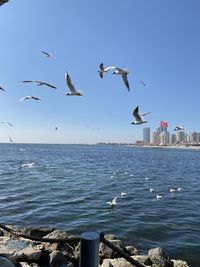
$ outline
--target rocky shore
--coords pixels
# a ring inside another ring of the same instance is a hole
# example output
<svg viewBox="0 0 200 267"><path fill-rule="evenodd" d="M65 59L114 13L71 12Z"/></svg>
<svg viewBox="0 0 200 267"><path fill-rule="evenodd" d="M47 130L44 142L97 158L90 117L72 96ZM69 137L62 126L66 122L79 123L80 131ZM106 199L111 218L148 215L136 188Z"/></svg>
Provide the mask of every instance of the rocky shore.
<svg viewBox="0 0 200 267"><path fill-rule="evenodd" d="M18 234L15 235L11 232L5 230L0 227L0 267L79 267L80 251L80 244L79 240L68 233L62 230L47 227L29 228L19 229L12 226L7 226ZM130 256L135 260L145 267L190 267L185 261L174 259L170 259L165 251L160 247L150 249L147 255L140 255L138 250L133 246L126 246L115 236L110 234L105 236L105 238L122 251ZM116 252L109 248L104 243L100 242L99 247L99 267L129 267L134 266ZM26 236L27 235L40 239L52 240L50 242L45 242L32 240L19 236L21 234ZM54 239L68 239L72 241L68 242L53 242Z"/></svg>

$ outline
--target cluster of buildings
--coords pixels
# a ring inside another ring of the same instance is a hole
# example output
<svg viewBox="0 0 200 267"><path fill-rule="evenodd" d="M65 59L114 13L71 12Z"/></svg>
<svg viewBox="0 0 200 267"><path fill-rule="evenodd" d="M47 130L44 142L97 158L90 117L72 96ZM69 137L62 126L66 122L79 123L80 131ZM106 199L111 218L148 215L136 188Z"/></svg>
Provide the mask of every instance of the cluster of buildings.
<svg viewBox="0 0 200 267"><path fill-rule="evenodd" d="M141 143L143 144L160 146L179 145L200 145L200 132L196 132L186 133L185 130L179 130L175 131L171 134L169 133L168 128L168 123L166 122L161 121L159 126L156 130L151 133L151 131L150 127L143 128L143 140L141 141L137 141L137 143Z"/></svg>

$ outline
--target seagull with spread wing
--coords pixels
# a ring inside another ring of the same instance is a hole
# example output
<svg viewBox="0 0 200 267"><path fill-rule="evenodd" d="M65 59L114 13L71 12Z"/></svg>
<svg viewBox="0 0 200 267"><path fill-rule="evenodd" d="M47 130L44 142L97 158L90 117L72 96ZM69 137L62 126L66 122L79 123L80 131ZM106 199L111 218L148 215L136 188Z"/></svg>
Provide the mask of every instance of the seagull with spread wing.
<svg viewBox="0 0 200 267"><path fill-rule="evenodd" d="M35 100L42 100L37 97L31 96L25 96L23 97L18 101L21 102L25 100L32 100L30 99Z"/></svg>
<svg viewBox="0 0 200 267"><path fill-rule="evenodd" d="M128 90L129 92L130 90L129 84L127 76L129 73L128 69L124 68L126 69L123 69L116 67L114 72L112 73L115 74L120 75L122 78Z"/></svg>
<svg viewBox="0 0 200 267"><path fill-rule="evenodd" d="M112 66L111 66L104 68L104 66L102 62L99 66L100 70L98 70L100 77L103 78L104 73L114 69L116 69L116 67Z"/></svg>
<svg viewBox="0 0 200 267"><path fill-rule="evenodd" d="M72 96L82 96L82 92L81 91L77 91L71 81L71 79L68 73L66 71L65 74L65 79L70 91L70 92L65 95Z"/></svg>
<svg viewBox="0 0 200 267"><path fill-rule="evenodd" d="M147 112L141 115L139 113L139 106L138 106L134 109L133 114L134 118L135 116L135 121L130 124L140 125L139 124L147 123L148 122L144 120L143 116L144 116L150 113L151 112Z"/></svg>
<svg viewBox="0 0 200 267"><path fill-rule="evenodd" d="M10 122L6 121L0 121L0 123L4 124L8 124L8 125L13 127L13 126Z"/></svg>
<svg viewBox="0 0 200 267"><path fill-rule="evenodd" d="M54 89L57 89L57 87L46 82L37 80L25 80L21 82L26 83L37 83L37 86L43 86L44 85Z"/></svg>
<svg viewBox="0 0 200 267"><path fill-rule="evenodd" d="M105 202L110 205L111 208L115 207L117 203L117 198L119 197L116 197L111 200L113 201L111 201Z"/></svg>
<svg viewBox="0 0 200 267"><path fill-rule="evenodd" d="M49 57L47 58L51 57L53 53L52 52L40 51L45 55L47 56L45 57Z"/></svg>

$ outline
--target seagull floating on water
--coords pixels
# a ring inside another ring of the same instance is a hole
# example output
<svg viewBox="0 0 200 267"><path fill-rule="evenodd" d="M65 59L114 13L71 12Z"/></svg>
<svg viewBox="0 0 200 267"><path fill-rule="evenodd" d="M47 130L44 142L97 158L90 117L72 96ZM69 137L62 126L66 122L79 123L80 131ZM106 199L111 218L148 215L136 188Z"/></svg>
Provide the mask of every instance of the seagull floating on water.
<svg viewBox="0 0 200 267"><path fill-rule="evenodd" d="M149 190L151 193L156 191L155 190L154 188L150 188Z"/></svg>
<svg viewBox="0 0 200 267"><path fill-rule="evenodd" d="M13 127L13 126L10 122L6 121L0 121L0 123L5 124L7 124Z"/></svg>
<svg viewBox="0 0 200 267"><path fill-rule="evenodd" d="M143 116L144 116L150 113L151 112L147 112L141 115L139 115L139 106L137 106L133 112L133 116L135 117L135 121L130 124L136 124L137 125L145 123L147 123L147 121L144 121Z"/></svg>
<svg viewBox="0 0 200 267"><path fill-rule="evenodd" d="M21 82L26 83L37 83L37 86L41 86L45 85L51 88L56 89L57 89L57 87L46 82L37 80L25 80Z"/></svg>
<svg viewBox="0 0 200 267"><path fill-rule="evenodd" d="M32 96L26 96L22 97L19 101L20 102L26 100L32 100L30 99L37 100L42 100L40 98Z"/></svg>
<svg viewBox="0 0 200 267"><path fill-rule="evenodd" d="M105 203L109 204L112 208L113 207L117 204L117 198L119 197L116 197L112 199L113 200Z"/></svg>
<svg viewBox="0 0 200 267"><path fill-rule="evenodd" d="M65 74L65 79L68 86L70 90L70 92L65 95L74 96L82 96L82 92L81 91L77 91L71 81L71 79L68 73L66 71Z"/></svg>
<svg viewBox="0 0 200 267"><path fill-rule="evenodd" d="M108 72L110 70L116 69L116 67L111 66L104 68L104 66L102 62L99 66L100 70L98 70L100 77L103 78L103 76L104 72Z"/></svg>
<svg viewBox="0 0 200 267"><path fill-rule="evenodd" d="M157 200L162 199L162 195L158 195L158 193L156 196Z"/></svg>
<svg viewBox="0 0 200 267"><path fill-rule="evenodd" d="M178 191L179 191L179 192L184 190L184 189L180 187L176 190Z"/></svg>
<svg viewBox="0 0 200 267"><path fill-rule="evenodd" d="M31 163L29 163L21 164L20 167L21 168L25 167L30 168L36 163L33 162Z"/></svg>
<svg viewBox="0 0 200 267"><path fill-rule="evenodd" d="M116 67L114 72L112 73L114 74L121 75L124 82L128 90L129 92L130 90L129 84L127 76L129 73L128 69L124 68L126 69L123 69Z"/></svg>
<svg viewBox="0 0 200 267"><path fill-rule="evenodd" d="M176 191L176 189L172 188L170 190L171 193Z"/></svg>
<svg viewBox="0 0 200 267"><path fill-rule="evenodd" d="M125 192L121 192L121 197L127 196L127 193Z"/></svg>
<svg viewBox="0 0 200 267"><path fill-rule="evenodd" d="M51 52L41 51L45 56L46 54L46 57L51 57L53 53Z"/></svg>
<svg viewBox="0 0 200 267"><path fill-rule="evenodd" d="M184 126L176 126L174 130L174 131L178 131L185 130Z"/></svg>

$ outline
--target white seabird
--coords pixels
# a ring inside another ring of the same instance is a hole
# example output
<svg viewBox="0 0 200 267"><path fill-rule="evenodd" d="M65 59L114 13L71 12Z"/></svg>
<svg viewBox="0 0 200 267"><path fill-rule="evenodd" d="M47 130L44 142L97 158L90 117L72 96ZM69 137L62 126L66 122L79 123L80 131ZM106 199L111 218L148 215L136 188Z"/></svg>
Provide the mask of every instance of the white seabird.
<svg viewBox="0 0 200 267"><path fill-rule="evenodd" d="M141 115L139 115L139 106L138 106L134 109L133 114L134 118L135 116L135 121L130 124L134 124L139 125L140 124L147 123L147 121L144 121L143 116L144 116L150 113L151 112L147 112Z"/></svg>
<svg viewBox="0 0 200 267"><path fill-rule="evenodd" d="M116 197L112 199L113 200L105 203L109 204L112 208L113 207L117 204L117 198L119 197Z"/></svg>
<svg viewBox="0 0 200 267"><path fill-rule="evenodd" d="M176 189L172 188L170 188L170 192L172 193L176 191Z"/></svg>
<svg viewBox="0 0 200 267"><path fill-rule="evenodd" d="M41 51L45 56L46 54L46 57L51 57L53 53L51 52Z"/></svg>
<svg viewBox="0 0 200 267"><path fill-rule="evenodd" d="M30 99L37 100L42 100L40 98L32 96L26 96L22 97L19 101L20 102L26 100L32 100Z"/></svg>
<svg viewBox="0 0 200 267"><path fill-rule="evenodd" d="M0 121L0 123L7 124L13 127L13 126L10 122L6 121Z"/></svg>
<svg viewBox="0 0 200 267"><path fill-rule="evenodd" d="M176 126L174 130L174 131L178 131L185 130L184 126Z"/></svg>
<svg viewBox="0 0 200 267"><path fill-rule="evenodd" d="M158 195L158 193L156 196L157 200L162 199L162 195Z"/></svg>
<svg viewBox="0 0 200 267"><path fill-rule="evenodd" d="M111 66L104 68L104 66L102 62L99 66L100 70L98 70L100 77L103 78L103 76L104 72L108 72L110 70L116 69L116 67L112 66Z"/></svg>
<svg viewBox="0 0 200 267"><path fill-rule="evenodd" d="M125 192L121 192L121 197L127 196L127 193Z"/></svg>
<svg viewBox="0 0 200 267"><path fill-rule="evenodd" d="M21 82L26 83L32 83L30 82L35 83L37 83L37 86L41 86L45 85L51 88L56 89L57 89L57 87L53 85L43 81L35 80L25 80Z"/></svg>
<svg viewBox="0 0 200 267"><path fill-rule="evenodd" d="M128 90L129 92L130 90L129 83L127 77L127 76L129 73L128 69L124 68L126 69L123 69L116 67L114 72L112 73L114 74L121 75L124 82Z"/></svg>
<svg viewBox="0 0 200 267"><path fill-rule="evenodd" d="M185 190L181 187L178 187L177 190L179 192Z"/></svg>
<svg viewBox="0 0 200 267"><path fill-rule="evenodd" d="M68 73L66 71L65 74L65 79L68 86L70 90L70 92L65 95L72 96L82 96L82 92L81 91L77 91L71 81L71 79Z"/></svg>
<svg viewBox="0 0 200 267"><path fill-rule="evenodd" d="M156 191L155 190L154 188L150 188L149 190L151 193Z"/></svg>
<svg viewBox="0 0 200 267"><path fill-rule="evenodd" d="M33 162L31 163L29 163L21 164L20 167L21 168L25 167L30 168L36 163Z"/></svg>

